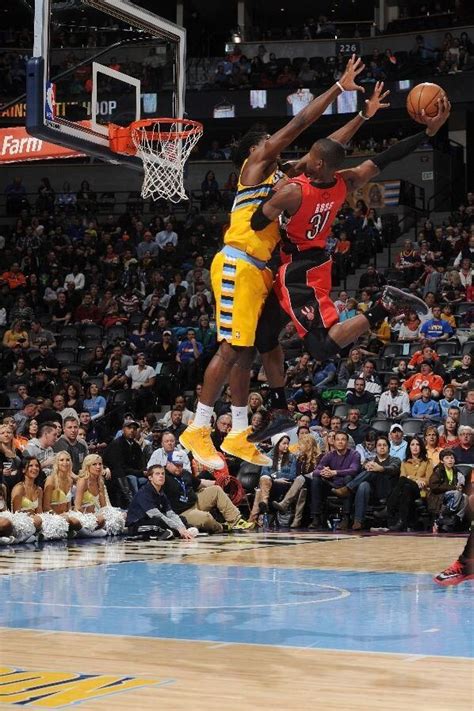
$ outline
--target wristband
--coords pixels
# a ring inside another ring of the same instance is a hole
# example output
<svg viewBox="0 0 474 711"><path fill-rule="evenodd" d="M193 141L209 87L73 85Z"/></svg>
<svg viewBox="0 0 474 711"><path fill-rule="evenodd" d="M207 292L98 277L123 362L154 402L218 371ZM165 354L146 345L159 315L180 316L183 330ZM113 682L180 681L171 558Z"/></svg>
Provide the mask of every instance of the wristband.
<svg viewBox="0 0 474 711"><path fill-rule="evenodd" d="M344 87L342 85L339 81L337 81L335 82L339 89L343 92L345 91Z"/></svg>
<svg viewBox="0 0 474 711"><path fill-rule="evenodd" d="M371 120L370 119L370 117L364 115L362 111L362 110L357 114L365 121Z"/></svg>

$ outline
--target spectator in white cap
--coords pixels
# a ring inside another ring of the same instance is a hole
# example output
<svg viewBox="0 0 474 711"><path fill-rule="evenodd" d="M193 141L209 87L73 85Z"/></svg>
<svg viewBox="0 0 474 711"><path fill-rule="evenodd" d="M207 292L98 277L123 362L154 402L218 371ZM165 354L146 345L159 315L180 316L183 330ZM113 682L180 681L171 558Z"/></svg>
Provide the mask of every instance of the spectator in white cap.
<svg viewBox="0 0 474 711"><path fill-rule="evenodd" d="M404 438L404 432L401 424L395 423L391 425L389 432L390 446L390 456L397 457L404 462L407 448L407 442Z"/></svg>
<svg viewBox="0 0 474 711"><path fill-rule="evenodd" d="M165 431L162 437L161 447L155 450L151 456L147 464L147 469L155 465L160 465L166 468L172 461L172 455L176 452L180 452L184 455L183 464L184 468L191 473L191 466L189 458L180 445L177 445L175 435L169 431Z"/></svg>
<svg viewBox="0 0 474 711"><path fill-rule="evenodd" d="M286 432L272 436L271 441L273 448L268 454L272 459L272 464L262 468L259 484L255 497L249 520L256 523L258 522L259 514L264 514L268 512L270 498L279 501L286 493L295 479L297 471L297 457L289 451L290 437Z"/></svg>

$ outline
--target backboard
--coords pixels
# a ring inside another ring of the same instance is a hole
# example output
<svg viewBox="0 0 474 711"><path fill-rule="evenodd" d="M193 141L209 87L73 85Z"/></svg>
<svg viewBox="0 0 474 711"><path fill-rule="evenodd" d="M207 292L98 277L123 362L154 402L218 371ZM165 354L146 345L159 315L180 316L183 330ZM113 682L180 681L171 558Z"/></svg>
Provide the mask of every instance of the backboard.
<svg viewBox="0 0 474 711"><path fill-rule="evenodd" d="M157 4L148 0L138 0L141 5L122 0L35 0L35 12L33 57L29 60L27 70L27 106L26 129L31 135L115 163L142 170L141 160L133 155L118 155L109 148L108 123L125 126L136 120L160 116L182 117L184 113L186 32L184 28L155 14L144 5L153 7Z"/></svg>

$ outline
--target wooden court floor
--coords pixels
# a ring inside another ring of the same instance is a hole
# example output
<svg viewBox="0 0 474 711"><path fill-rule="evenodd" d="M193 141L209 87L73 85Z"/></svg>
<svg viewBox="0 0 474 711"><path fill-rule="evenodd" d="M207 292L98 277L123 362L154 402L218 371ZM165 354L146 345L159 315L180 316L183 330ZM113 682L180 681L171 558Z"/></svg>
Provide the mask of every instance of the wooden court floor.
<svg viewBox="0 0 474 711"><path fill-rule="evenodd" d="M470 640L473 634L472 597L474 582L448 590L436 588L429 577L455 558L463 545L463 538L408 536L341 536L306 534L244 534L168 544L119 541L109 545L74 545L36 549L0 550L0 584L4 583L0 639L0 708L66 708L73 703L88 711L103 709L240 709L244 703L255 709L417 709L470 710L474 708L474 672ZM427 612L414 636L406 632ZM295 636L297 627L309 632L309 637ZM381 646L400 648L404 651L380 651ZM439 642L440 631L450 642Z"/></svg>

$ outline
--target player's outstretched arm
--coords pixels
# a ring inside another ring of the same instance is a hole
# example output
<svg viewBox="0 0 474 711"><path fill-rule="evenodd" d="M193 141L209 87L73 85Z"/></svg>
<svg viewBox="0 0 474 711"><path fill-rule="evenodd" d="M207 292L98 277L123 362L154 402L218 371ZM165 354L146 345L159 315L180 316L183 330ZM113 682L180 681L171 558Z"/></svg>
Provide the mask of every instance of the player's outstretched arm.
<svg viewBox="0 0 474 711"><path fill-rule="evenodd" d="M286 125L275 133L251 154L250 160L254 165L260 162L267 163L276 160L282 150L286 148L307 128L318 119L342 91L366 91L356 83L356 79L365 67L361 59L352 55L340 80L320 96L316 98Z"/></svg>
<svg viewBox="0 0 474 711"><path fill-rule="evenodd" d="M410 154L430 137L434 136L449 118L451 107L449 100L444 96L438 100L438 111L436 116L432 118L425 116L426 130L402 140L372 158L365 161L357 167L340 171L340 174L343 178L350 192L362 187L370 181L391 163L402 159Z"/></svg>
<svg viewBox="0 0 474 711"><path fill-rule="evenodd" d="M390 94L389 90L384 91L384 82L377 82L375 86L374 91L370 99L366 100L364 109L358 113L355 117L328 137L344 145L348 143L362 125L376 114L379 109L390 107L389 103L383 101ZM305 171L306 161L309 154L306 154L299 159L291 161L287 161L281 165L281 168L289 178L295 177Z"/></svg>
<svg viewBox="0 0 474 711"><path fill-rule="evenodd" d="M327 137L344 145L348 143L362 125L376 114L379 109L387 108L391 105L384 101L391 92L388 90L384 91L384 82L376 82L373 93L371 97L365 101L365 106L358 114L347 123L329 136Z"/></svg>
<svg viewBox="0 0 474 711"><path fill-rule="evenodd" d="M252 216L251 221L251 228L256 231L260 231L266 228L270 223L274 221L285 211L292 215L299 209L301 202L301 187L294 183L288 183L279 190L268 200L260 204Z"/></svg>

